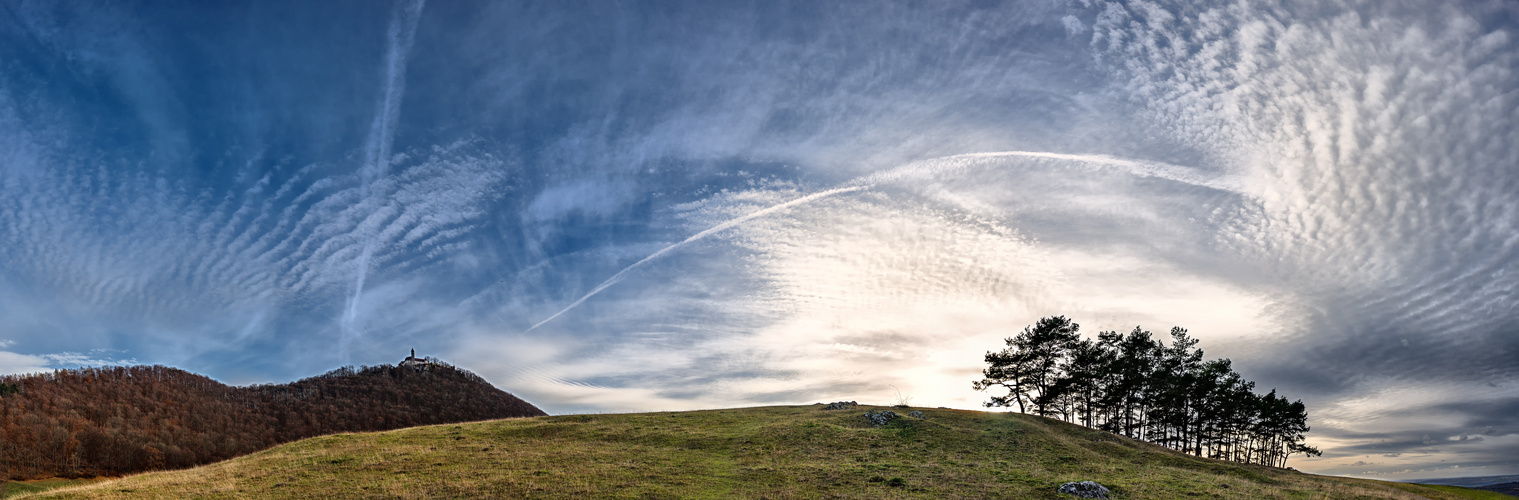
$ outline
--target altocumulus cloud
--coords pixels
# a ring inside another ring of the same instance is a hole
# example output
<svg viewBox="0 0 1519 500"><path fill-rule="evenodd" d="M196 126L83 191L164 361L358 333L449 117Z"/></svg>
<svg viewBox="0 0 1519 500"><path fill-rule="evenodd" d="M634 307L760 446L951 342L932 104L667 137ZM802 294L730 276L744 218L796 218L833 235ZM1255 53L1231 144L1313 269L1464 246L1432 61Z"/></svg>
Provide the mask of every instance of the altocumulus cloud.
<svg viewBox="0 0 1519 500"><path fill-rule="evenodd" d="M1181 16L1157 4L1106 5L1097 13L1093 41L1102 60L1128 78L1124 88L1143 100L1148 121L1172 130L1182 140L1216 150L1260 188L1258 218L1227 237L1241 250L1275 260L1279 279L1294 286L1301 304L1287 307L1296 334L1281 338L1299 355L1262 361L1280 365L1278 372L1312 373L1303 383L1336 395L1322 411L1320 430L1355 429L1372 419L1410 434L1434 427L1452 433L1488 417L1440 410L1450 400L1512 401L1517 396L1512 357L1516 341L1513 262L1519 235L1512 231L1519 211L1513 166L1519 163L1516 141L1512 8L1493 5L1356 4L1296 17L1297 6L1237 3ZM1484 465L1511 466L1512 457L1481 461ZM1407 463L1385 465L1382 470L1402 470ZM1502 425L1512 434L1515 420Z"/></svg>
<svg viewBox="0 0 1519 500"><path fill-rule="evenodd" d="M258 3L177 11L68 4L15 4L1 28L0 106L0 339L0 371L128 362L171 363L235 382L286 380L342 364L391 362L410 347L454 361L554 412L669 409L856 399L976 408L986 395L969 390L985 351L1040 315L1071 314L1086 330L1189 327L1212 357L1232 357L1245 376L1307 402L1323 457L1293 465L1322 472L1403 477L1514 472L1518 436L1514 267L1519 223L1514 8L1498 2L1087 2L783 3L740 5L405 3L397 6Z"/></svg>

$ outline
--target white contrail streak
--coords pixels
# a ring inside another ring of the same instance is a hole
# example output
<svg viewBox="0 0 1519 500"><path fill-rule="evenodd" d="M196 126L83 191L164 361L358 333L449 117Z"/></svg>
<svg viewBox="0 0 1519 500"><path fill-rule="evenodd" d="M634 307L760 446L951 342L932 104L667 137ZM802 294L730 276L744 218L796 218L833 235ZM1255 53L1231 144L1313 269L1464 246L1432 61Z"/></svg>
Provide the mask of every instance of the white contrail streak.
<svg viewBox="0 0 1519 500"><path fill-rule="evenodd" d="M973 153L935 158L912 163L886 171L864 176L848 183L854 185L872 186L880 183L896 181L911 177L924 177L967 168L976 165L979 161L1019 157L1058 160L1119 168L1132 175L1157 178L1239 194L1247 194L1244 180L1231 176L1210 176L1199 173L1197 169L1159 162L1127 159L1105 155L1070 154L1028 151L1003 151L999 152Z"/></svg>
<svg viewBox="0 0 1519 500"><path fill-rule="evenodd" d="M399 0L395 5L387 35L388 47L385 58L382 93L365 147L364 162L361 168L361 213L372 214L378 201L374 199L373 184L384 176L388 167L393 138L400 112L400 107L405 85L404 77L408 57L425 0ZM342 332L340 352L346 363L349 342L358 335L356 326L358 311L375 244L376 230L367 218L360 222L359 230L364 243L357 264L358 270L354 286L340 323Z"/></svg>
<svg viewBox="0 0 1519 500"><path fill-rule="evenodd" d="M1016 157L1048 159L1117 167L1132 175L1158 178L1241 194L1245 193L1243 182L1233 177L1223 176L1210 177L1198 174L1195 169L1158 162L1125 159L1106 155L1085 155L1023 151L1005 151L1001 152L975 153L935 158L912 163L886 171L868 175L846 183L843 187L820 192L766 208L725 222L695 234L682 241L663 248L623 269L598 285L589 292L554 314L528 328L529 332L559 317L605 289L619 282L632 270L685 245L756 218L837 194L864 190L879 184L911 178L926 177L975 166L979 161Z"/></svg>
<svg viewBox="0 0 1519 500"><path fill-rule="evenodd" d="M646 263L688 244L705 238L713 234L763 216L830 196L844 193L865 190L866 186L853 186L834 189L816 193L762 209L717 225L695 234L679 242L663 248L625 268L595 287L588 293L551 316L533 325L526 331L531 331L555 319L598 293L622 280L630 271Z"/></svg>

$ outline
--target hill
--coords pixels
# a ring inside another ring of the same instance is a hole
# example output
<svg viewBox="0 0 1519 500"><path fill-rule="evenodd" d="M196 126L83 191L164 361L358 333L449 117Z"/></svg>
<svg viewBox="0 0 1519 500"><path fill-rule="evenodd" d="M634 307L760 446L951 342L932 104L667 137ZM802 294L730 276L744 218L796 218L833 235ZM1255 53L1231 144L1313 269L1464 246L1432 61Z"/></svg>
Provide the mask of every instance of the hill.
<svg viewBox="0 0 1519 500"><path fill-rule="evenodd" d="M1506 498L1478 490L1309 475L1283 469L1199 458L1142 442L1054 420L1017 414L924 408L927 419L902 418L877 428L862 418L867 407L830 411L817 405L655 413L557 416L423 427L366 434L339 434L303 440L225 462L187 470L149 473L21 498L319 498L342 497L443 498L1075 498L1054 492L1063 481L1094 480L1112 489L1112 498L1400 498L1405 499Z"/></svg>
<svg viewBox="0 0 1519 500"><path fill-rule="evenodd" d="M340 432L377 431L421 425L545 415L540 409L496 388L472 373L439 362L424 362L399 366L345 367L326 374L286 384L233 387L190 372L161 366L90 368L0 379L0 479L71 478L116 475L151 470L181 468L219 461L307 437Z"/></svg>
<svg viewBox="0 0 1519 500"><path fill-rule="evenodd" d="M1501 493L1508 495L1519 497L1519 482L1509 482L1498 484L1481 486L1477 488L1479 489Z"/></svg>

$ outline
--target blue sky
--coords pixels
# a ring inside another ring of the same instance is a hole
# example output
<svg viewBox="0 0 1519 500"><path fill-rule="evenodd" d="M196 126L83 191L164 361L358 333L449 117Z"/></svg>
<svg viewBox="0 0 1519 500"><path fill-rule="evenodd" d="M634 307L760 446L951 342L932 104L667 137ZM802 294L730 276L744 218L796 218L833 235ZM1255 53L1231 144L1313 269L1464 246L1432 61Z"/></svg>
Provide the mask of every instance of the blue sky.
<svg viewBox="0 0 1519 500"><path fill-rule="evenodd" d="M1230 357L1245 377L1307 403L1321 458L1293 462L1303 470L1394 479L1519 473L1519 322L1513 288L1519 283L1519 91L1516 6L1502 2L1046 2L259 2L175 5L117 2L5 2L0 17L0 372L18 373L94 364L137 363L177 366L236 384L290 381L345 364L395 363L411 349L461 365L552 413L683 409L852 400L975 408L987 397L970 389L986 351L1042 315L1072 315L1086 330L1188 327L1210 357Z"/></svg>

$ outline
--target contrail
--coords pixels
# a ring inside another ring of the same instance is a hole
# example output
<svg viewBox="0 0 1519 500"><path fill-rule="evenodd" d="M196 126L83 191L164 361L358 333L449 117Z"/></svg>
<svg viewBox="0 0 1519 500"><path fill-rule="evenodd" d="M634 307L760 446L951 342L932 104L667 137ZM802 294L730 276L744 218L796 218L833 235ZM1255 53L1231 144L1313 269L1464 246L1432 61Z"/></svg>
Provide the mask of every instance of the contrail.
<svg viewBox="0 0 1519 500"><path fill-rule="evenodd" d="M999 152L972 153L935 158L911 163L883 172L868 175L849 182L848 185L872 186L880 183L896 181L911 177L923 177L971 167L981 160L987 160L1016 157L1058 160L1120 168L1131 175L1157 178L1239 194L1247 194L1244 181L1232 176L1209 176L1198 173L1197 169L1160 162L1127 159L1106 155L1071 154L1027 151L1003 151Z"/></svg>
<svg viewBox="0 0 1519 500"><path fill-rule="evenodd" d="M820 192L776 205L727 221L695 234L682 241L663 248L623 269L598 285L586 294L554 314L528 328L525 332L530 332L562 315L607 288L621 281L631 270L692 242L759 217L834 195L868 189L876 185L916 177L924 177L970 167L983 160L1018 157L1049 159L1118 167L1133 175L1159 178L1241 194L1246 193L1241 180L1226 176L1207 177L1196 173L1195 169L1158 162L1125 159L1106 155L1085 155L1023 151L1005 151L1001 152L973 153L935 158L907 164L890 170L868 175L848 182L842 187Z"/></svg>
<svg viewBox="0 0 1519 500"><path fill-rule="evenodd" d="M361 213L373 214L376 202L372 184L384 176L388 167L393 138L400 112L400 106L405 85L404 77L408 57L425 0L398 0L393 9L391 22L387 34L388 47L384 61L384 74L382 80L382 92L365 146L364 162L361 166ZM346 363L349 342L358 335L356 326L357 314L375 245L375 228L361 220L360 232L365 243L358 260L358 272L354 286L340 323L342 332L340 352Z"/></svg>
<svg viewBox="0 0 1519 500"><path fill-rule="evenodd" d="M535 324L525 331L531 331L555 319L598 293L622 280L625 275L635 268L688 244L737 225L772 213L834 195L867 189L864 185L834 189L816 193L762 209L717 225L695 234L682 241L663 248L625 268L595 287L588 293L551 316Z"/></svg>

